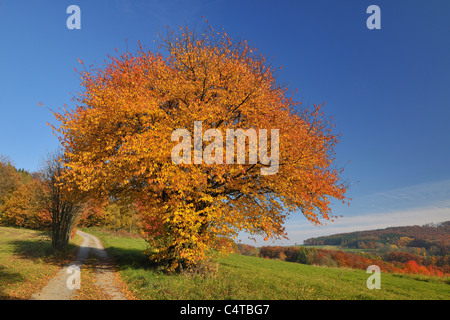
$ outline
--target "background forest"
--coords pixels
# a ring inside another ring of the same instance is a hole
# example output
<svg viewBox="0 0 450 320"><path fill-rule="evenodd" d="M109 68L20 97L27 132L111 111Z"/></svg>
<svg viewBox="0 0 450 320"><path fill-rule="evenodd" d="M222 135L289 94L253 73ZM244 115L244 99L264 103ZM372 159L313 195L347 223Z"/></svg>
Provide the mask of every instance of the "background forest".
<svg viewBox="0 0 450 320"><path fill-rule="evenodd" d="M13 226L39 230L48 230L51 226L51 215L47 211L41 200L43 189L42 177L40 172L29 172L25 170L16 168L11 160L7 157L1 155L0 160L0 225L7 226ZM102 201L96 201L90 200L85 203L78 218L77 226L82 227L91 227L96 226L105 228L112 231L124 230L130 233L139 233L142 223L137 206L127 204L122 204L112 199L106 199Z"/></svg>
<svg viewBox="0 0 450 320"><path fill-rule="evenodd" d="M346 233L306 239L303 246L266 246L260 247L239 243L234 246L234 253L312 265L366 269L369 264L379 265L382 271L389 272L431 275L442 277L450 275L450 221L441 223L418 226L392 227L384 229ZM51 226L51 217L40 201L42 186L39 172L31 173L22 169L16 169L9 158L2 156L0 163L0 225L20 227L39 230L49 230ZM121 203L112 199L101 201L89 201L85 203L77 222L77 227L99 227L103 229L137 235L141 233L145 220L139 212L140 206Z"/></svg>
<svg viewBox="0 0 450 320"><path fill-rule="evenodd" d="M338 234L328 236L306 239L303 246L284 247L280 246L266 246L259 248L250 245L238 244L238 249L241 254L258 256L267 258L313 265L336 267L347 267L361 269L366 269L368 265L377 265L385 272L390 272L445 276L450 273L450 220L439 224L430 224L422 226L416 226L392 227L384 229Z"/></svg>

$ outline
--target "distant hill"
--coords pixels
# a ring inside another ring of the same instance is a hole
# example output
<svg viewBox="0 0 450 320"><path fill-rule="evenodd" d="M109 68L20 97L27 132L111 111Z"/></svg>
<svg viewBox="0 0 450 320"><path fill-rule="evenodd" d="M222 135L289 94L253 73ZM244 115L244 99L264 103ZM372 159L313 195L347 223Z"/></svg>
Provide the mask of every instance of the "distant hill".
<svg viewBox="0 0 450 320"><path fill-rule="evenodd" d="M421 226L416 225L412 226L390 227L389 228L337 234L306 239L304 242L305 245L327 245L338 246L342 248L375 249L388 245L392 245L400 247L417 247L432 251L436 254L441 255L447 254L450 250L450 221L446 221L438 224L429 224Z"/></svg>
<svg viewBox="0 0 450 320"><path fill-rule="evenodd" d="M421 226L406 226L338 234L307 239L304 246L265 246L258 248L249 245L237 244L234 252L248 255L303 264L331 267L340 267L366 270L369 265L377 265L384 272L406 274L416 274L446 277L450 276L450 221L437 224L429 224Z"/></svg>

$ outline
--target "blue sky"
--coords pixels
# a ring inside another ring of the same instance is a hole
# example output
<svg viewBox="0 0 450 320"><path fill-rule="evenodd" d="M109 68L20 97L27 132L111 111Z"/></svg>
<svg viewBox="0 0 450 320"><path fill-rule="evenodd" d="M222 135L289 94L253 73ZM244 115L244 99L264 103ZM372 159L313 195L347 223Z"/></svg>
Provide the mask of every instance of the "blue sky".
<svg viewBox="0 0 450 320"><path fill-rule="evenodd" d="M0 154L9 155L19 169L36 170L42 157L57 148L58 142L45 122L54 121L49 111L39 106L39 102L56 109L70 103L71 94L80 89L78 76L74 71L80 58L87 64L102 64L107 54L114 54L114 49L135 51L139 40L146 49L156 50L156 32L165 33L164 26L175 27L179 25L201 26L203 16L216 28L223 27L230 36L247 40L269 59L275 67L282 66L277 80L299 90L297 98L307 105L326 103L325 113L334 116L338 131L343 135L337 150L337 158L346 168L344 174L352 184L348 195L354 199L350 207L333 206L335 213L345 215L341 221L319 228L312 226L300 215L292 216L286 223L291 241L282 243L301 243L305 237L394 225L407 225L450 220L450 129L450 2L445 0L411 1L353 0L281 1L180 1L99 0L43 1L0 0ZM81 8L81 30L70 30L66 28L67 7L74 4ZM373 3L381 8L381 30L368 30L366 8Z"/></svg>

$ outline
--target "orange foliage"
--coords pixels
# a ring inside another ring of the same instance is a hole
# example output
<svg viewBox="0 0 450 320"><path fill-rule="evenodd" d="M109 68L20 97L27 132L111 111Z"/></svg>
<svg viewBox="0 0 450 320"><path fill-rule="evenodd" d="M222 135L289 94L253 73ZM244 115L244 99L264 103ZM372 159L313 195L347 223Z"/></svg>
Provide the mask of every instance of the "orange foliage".
<svg viewBox="0 0 450 320"><path fill-rule="evenodd" d="M38 180L33 179L25 183L20 184L17 189L4 199L4 204L2 208L3 213L1 219L4 224L28 228L37 229L48 228L51 223L51 216L40 204L37 195L41 187Z"/></svg>
<svg viewBox="0 0 450 320"><path fill-rule="evenodd" d="M103 225L104 219L105 219L103 209L105 205L104 201L99 201L92 199L88 199L80 213L80 216L78 222L79 226L89 227L94 226L99 226Z"/></svg>
<svg viewBox="0 0 450 320"><path fill-rule="evenodd" d="M60 137L65 153L64 163L69 169L66 178L72 186L95 197L113 195L118 198L140 203L141 213L146 214L146 236L158 261L169 261L172 269L181 263L187 266L206 260L213 247L220 252L228 252L231 240L242 230L272 238L286 237L284 225L287 210L291 212L301 211L306 218L316 224L335 219L330 210L330 200L334 198L344 202L346 189L340 178L340 170L334 169L334 149L339 137L332 133L332 124L325 120L321 106L303 107L289 96L286 89L277 84L272 68L268 67L263 56L255 54L245 41L234 43L225 32L216 32L211 28L202 35L195 35L187 28L181 28L180 34L170 33L163 43L169 53L167 57L140 49L135 56L128 52L116 57L110 57L105 66L81 72L83 91L74 98L77 103L76 109L53 113L61 125L52 127ZM194 121L203 121L202 131L213 128L221 131L224 137L227 129L279 129L279 172L273 175L260 175L263 164L174 164L171 159L172 148L171 135L174 130L184 127L192 133Z"/></svg>
<svg viewBox="0 0 450 320"><path fill-rule="evenodd" d="M380 267L383 272L390 272L429 275L441 277L450 275L446 269L431 264L429 265L424 265L418 262L420 257L415 257L414 255L405 253L401 254L394 252L389 255L389 261L385 261L381 259L354 253L346 252L339 250L316 249L309 247L293 247L271 246L265 246L260 249L260 257L272 259L279 259L292 262L301 262L298 258L298 251L303 250L315 253L309 255L309 263L315 265L346 267L366 270L369 265L376 265ZM404 261L406 256L417 260L412 260Z"/></svg>

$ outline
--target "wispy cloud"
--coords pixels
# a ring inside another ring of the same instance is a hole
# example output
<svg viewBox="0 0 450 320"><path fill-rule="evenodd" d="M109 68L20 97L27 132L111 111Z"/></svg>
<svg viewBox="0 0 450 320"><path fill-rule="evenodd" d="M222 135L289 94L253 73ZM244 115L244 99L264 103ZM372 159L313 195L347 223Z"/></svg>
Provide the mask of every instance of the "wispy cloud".
<svg viewBox="0 0 450 320"><path fill-rule="evenodd" d="M450 180L442 180L433 182L418 184L401 188L398 188L363 196L355 199L353 206L354 210L357 210L365 212L376 212L390 210L397 210L407 208L413 208L429 206L450 200Z"/></svg>
<svg viewBox="0 0 450 320"><path fill-rule="evenodd" d="M437 206L434 206L402 210L386 213L383 212L364 215L360 215L341 218L334 222L320 227L315 227L308 223L299 223L286 226L290 240L285 242L283 243L301 243L307 238L333 234L367 230L379 229L396 226L421 225L429 223L437 223L450 220L450 201Z"/></svg>
<svg viewBox="0 0 450 320"><path fill-rule="evenodd" d="M256 245L275 245L302 244L304 239L320 236L366 230L378 229L396 226L419 225L430 223L437 223L450 220L450 180L440 181L415 185L372 194L356 198L354 203L348 208L341 208L344 217L326 225L318 227L314 226L299 214L286 221L286 228L289 240L266 242L257 237ZM242 241L247 242L245 237L241 237Z"/></svg>

